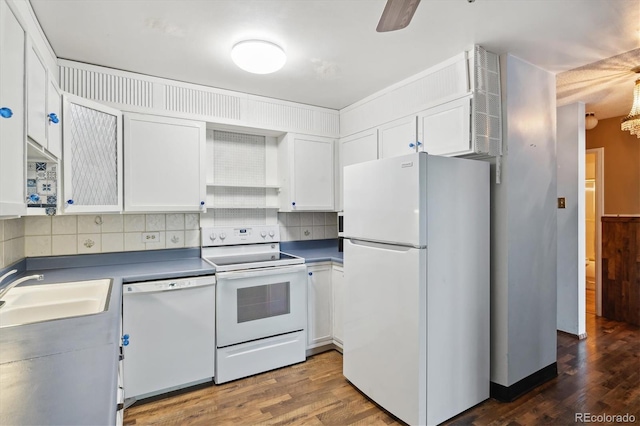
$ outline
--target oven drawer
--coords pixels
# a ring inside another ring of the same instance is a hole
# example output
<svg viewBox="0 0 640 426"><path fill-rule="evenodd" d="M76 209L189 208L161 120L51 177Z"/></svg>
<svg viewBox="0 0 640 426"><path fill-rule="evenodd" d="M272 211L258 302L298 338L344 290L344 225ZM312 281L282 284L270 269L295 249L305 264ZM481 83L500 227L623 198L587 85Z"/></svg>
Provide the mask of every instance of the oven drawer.
<svg viewBox="0 0 640 426"><path fill-rule="evenodd" d="M217 347L219 348L263 338L306 329L307 304L306 265L301 265L217 273L216 313L217 317L216 325Z"/></svg>
<svg viewBox="0 0 640 426"><path fill-rule="evenodd" d="M219 384L289 365L306 361L306 336L303 330L282 335L218 349L217 348L215 382Z"/></svg>

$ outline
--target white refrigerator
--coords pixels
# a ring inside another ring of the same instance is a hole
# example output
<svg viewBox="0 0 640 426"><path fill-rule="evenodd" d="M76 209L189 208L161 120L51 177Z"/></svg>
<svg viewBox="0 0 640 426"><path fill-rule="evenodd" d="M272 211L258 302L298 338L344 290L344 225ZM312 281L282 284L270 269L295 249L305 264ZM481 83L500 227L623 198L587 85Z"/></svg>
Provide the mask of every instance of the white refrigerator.
<svg viewBox="0 0 640 426"><path fill-rule="evenodd" d="M346 167L344 171L344 275L345 279L344 320L344 376L357 388L390 413L411 425L438 424L489 398L490 369L489 280L490 225L489 212L489 162L432 156L422 152L410 155L367 162Z"/></svg>

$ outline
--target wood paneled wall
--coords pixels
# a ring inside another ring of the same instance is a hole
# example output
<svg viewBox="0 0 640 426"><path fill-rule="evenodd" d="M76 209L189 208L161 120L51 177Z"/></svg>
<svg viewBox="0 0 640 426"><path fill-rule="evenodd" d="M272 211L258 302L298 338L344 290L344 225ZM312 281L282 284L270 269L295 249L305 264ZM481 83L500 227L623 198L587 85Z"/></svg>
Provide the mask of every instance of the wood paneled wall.
<svg viewBox="0 0 640 426"><path fill-rule="evenodd" d="M615 320L622 321L636 325L640 325L640 217L602 217L602 315L607 318Z"/></svg>

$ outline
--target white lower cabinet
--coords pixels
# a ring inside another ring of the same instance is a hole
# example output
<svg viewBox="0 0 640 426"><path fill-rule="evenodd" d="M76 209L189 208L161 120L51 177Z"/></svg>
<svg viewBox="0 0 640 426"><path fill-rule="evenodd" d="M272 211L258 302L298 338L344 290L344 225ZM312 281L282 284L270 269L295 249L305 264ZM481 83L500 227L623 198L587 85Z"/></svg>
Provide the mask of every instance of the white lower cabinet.
<svg viewBox="0 0 640 426"><path fill-rule="evenodd" d="M206 186L205 155L206 146L206 124L202 122L149 115L126 113L124 117L124 180L125 184L124 203L124 210L128 212L196 212L205 210Z"/></svg>
<svg viewBox="0 0 640 426"><path fill-rule="evenodd" d="M333 336L332 331L332 302L331 263L320 263L308 266L308 313L307 336L307 349L308 349L332 343Z"/></svg>
<svg viewBox="0 0 640 426"><path fill-rule="evenodd" d="M332 286L333 314L333 337L334 343L341 347L343 346L343 319L344 303L343 305L344 297L344 274L342 266L332 265L331 286Z"/></svg>
<svg viewBox="0 0 640 426"><path fill-rule="evenodd" d="M123 361L123 348L121 343L119 349L119 357L117 373L117 386L116 393L117 397L116 404L116 426L120 426L123 425L124 413L124 385L123 376L124 372ZM122 327L121 329L120 335L122 335Z"/></svg>

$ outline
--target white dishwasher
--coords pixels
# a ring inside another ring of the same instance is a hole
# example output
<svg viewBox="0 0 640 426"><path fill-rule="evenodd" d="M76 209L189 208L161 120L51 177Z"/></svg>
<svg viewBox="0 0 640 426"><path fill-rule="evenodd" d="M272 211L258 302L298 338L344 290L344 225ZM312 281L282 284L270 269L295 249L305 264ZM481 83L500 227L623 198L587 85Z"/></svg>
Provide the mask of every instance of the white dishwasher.
<svg viewBox="0 0 640 426"><path fill-rule="evenodd" d="M215 276L197 277L123 284L123 311L124 393L127 400L144 398L212 380L214 375L215 337Z"/></svg>

